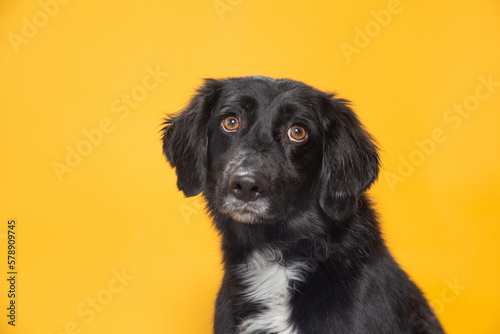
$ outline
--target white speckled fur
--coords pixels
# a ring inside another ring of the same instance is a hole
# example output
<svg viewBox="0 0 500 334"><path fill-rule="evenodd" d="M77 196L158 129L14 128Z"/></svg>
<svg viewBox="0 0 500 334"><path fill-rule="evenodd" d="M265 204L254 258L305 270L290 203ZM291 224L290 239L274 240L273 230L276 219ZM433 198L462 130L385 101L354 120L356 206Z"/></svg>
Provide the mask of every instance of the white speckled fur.
<svg viewBox="0 0 500 334"><path fill-rule="evenodd" d="M262 311L243 320L237 330L237 334L268 333L293 334L298 334L291 321L291 315L292 311L290 303L292 290L290 286L290 281L302 281L306 268L298 264L284 265L281 252L270 248L255 250L250 256L246 263L241 265L238 272L246 287L244 291L244 297L250 302L256 303L262 306Z"/></svg>

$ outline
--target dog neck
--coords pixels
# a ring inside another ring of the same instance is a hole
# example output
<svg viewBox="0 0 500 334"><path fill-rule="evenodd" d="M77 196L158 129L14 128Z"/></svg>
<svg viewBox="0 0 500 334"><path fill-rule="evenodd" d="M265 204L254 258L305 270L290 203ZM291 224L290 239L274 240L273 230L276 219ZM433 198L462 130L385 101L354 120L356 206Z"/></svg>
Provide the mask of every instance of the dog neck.
<svg viewBox="0 0 500 334"><path fill-rule="evenodd" d="M244 262L237 266L236 275L241 281L243 288L240 292L241 296L246 303L250 303L256 305L260 311L251 313L245 317L239 325L237 333L275 333L292 334L297 333L291 320L292 310L290 301L294 292L293 287L295 283L303 281L307 269L301 262L291 263L285 263L281 250L269 247L261 249L255 249L247 258Z"/></svg>

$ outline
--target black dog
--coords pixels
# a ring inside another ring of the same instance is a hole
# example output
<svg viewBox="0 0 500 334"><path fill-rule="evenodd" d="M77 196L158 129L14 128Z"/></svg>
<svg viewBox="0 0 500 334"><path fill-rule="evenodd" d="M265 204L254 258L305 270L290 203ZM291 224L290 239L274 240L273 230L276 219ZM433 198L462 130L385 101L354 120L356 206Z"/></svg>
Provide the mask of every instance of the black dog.
<svg viewBox="0 0 500 334"><path fill-rule="evenodd" d="M379 162L376 146L345 101L296 81L263 77L245 77L222 80L207 79L186 109L178 115L167 119L163 131L163 150L170 164L176 168L178 188L190 197L203 192L209 211L222 238L224 277L216 303L214 334L246 333L263 334L382 333L443 333L443 329L420 291L393 260L381 237L376 215L365 192L378 176Z"/></svg>

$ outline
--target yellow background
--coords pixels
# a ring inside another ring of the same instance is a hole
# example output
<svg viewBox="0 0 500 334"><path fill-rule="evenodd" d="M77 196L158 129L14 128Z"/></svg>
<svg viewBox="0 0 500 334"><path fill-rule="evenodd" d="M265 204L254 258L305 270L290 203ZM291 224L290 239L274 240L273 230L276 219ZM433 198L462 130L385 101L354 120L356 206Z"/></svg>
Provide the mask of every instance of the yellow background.
<svg viewBox="0 0 500 334"><path fill-rule="evenodd" d="M297 79L352 100L358 115L380 144L383 169L378 182L370 191L380 212L386 240L399 263L424 290L448 333L500 333L500 293L499 158L500 87L483 87L479 78L500 82L500 3L496 1L348 1L250 0L156 1L120 1L74 0L54 7L54 0L28 1L1 1L0 6L0 236L1 240L0 333L210 333L214 300L221 278L218 238L204 212L199 198L184 199L175 187L175 174L162 157L159 131L163 115L181 110L203 77L224 77L256 74ZM7 326L6 241L7 219L17 218L18 254L17 327ZM85 132L98 128L103 120L113 127L96 146L86 147L88 154L58 181L53 163L66 164L68 148L85 150ZM111 106L124 95L143 93L148 69L169 73L124 117ZM480 101L467 116L450 123L450 107ZM393 176L410 157L419 163L392 187L387 177ZM105 302L92 319L77 310L99 296ZM430 153L423 156L417 142L428 142L436 128L446 140L427 147ZM341 47L348 44L358 49L347 58ZM124 270L129 280L122 284L114 276ZM381 14L396 6L389 19ZM368 28L368 40L358 35ZM35 32L24 25L36 22ZM484 98L475 100L477 88Z"/></svg>

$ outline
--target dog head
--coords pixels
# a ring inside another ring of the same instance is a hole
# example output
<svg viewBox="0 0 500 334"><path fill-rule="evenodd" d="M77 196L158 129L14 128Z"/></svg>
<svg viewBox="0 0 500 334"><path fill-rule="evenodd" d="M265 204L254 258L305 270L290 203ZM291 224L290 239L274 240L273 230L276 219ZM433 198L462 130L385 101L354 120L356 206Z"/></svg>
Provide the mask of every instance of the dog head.
<svg viewBox="0 0 500 334"><path fill-rule="evenodd" d="M285 220L294 212L318 208L335 221L342 221L352 214L357 206L357 198L376 180L379 169L379 160L376 147L345 100L340 99L297 81L264 77L245 77L220 80L208 79L195 95L188 106L177 115L167 118L163 132L163 145L164 153L171 165L176 168L178 188L187 196L193 196L203 192L208 201L212 214L222 215L241 223L271 223Z"/></svg>

